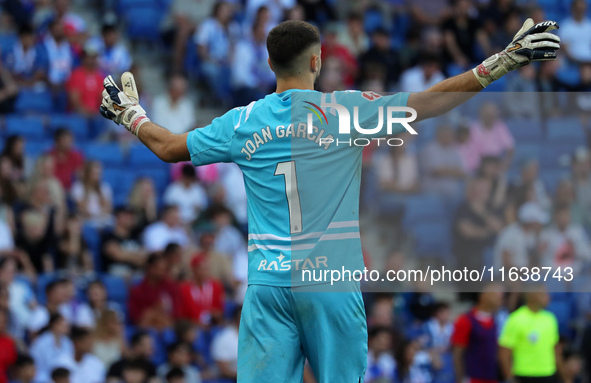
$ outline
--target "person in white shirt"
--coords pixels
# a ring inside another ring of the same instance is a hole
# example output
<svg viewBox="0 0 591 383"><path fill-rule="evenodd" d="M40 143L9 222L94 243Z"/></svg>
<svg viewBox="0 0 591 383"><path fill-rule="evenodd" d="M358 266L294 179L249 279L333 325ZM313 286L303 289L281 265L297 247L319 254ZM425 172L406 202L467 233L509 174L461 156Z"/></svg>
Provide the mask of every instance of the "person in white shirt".
<svg viewBox="0 0 591 383"><path fill-rule="evenodd" d="M587 62L591 61L591 20L586 17L587 4L585 0L574 0L571 4L571 17L565 20L560 23L560 29L558 33L561 39L561 48L565 50L568 57L575 62Z"/></svg>
<svg viewBox="0 0 591 383"><path fill-rule="evenodd" d="M198 180L195 168L190 164L186 164L182 166L180 179L169 185L164 194L164 200L165 204L175 206L179 208L181 218L183 222L187 224L192 222L199 218L200 213L207 208L208 200L205 190Z"/></svg>
<svg viewBox="0 0 591 383"><path fill-rule="evenodd" d="M514 267L527 267L538 266L541 259L541 251L543 247L539 237L542 229L549 219L548 215L544 209L536 202L527 202L518 209L518 221L505 228L499 235L495 244L494 251L494 262L495 268L505 267L507 269Z"/></svg>
<svg viewBox="0 0 591 383"><path fill-rule="evenodd" d="M236 379L237 371L238 345L238 332L241 312L241 308L237 308L233 314L232 322L225 327L213 340L211 348L211 354L223 378L230 379Z"/></svg>
<svg viewBox="0 0 591 383"><path fill-rule="evenodd" d="M74 327L71 333L71 337L75 351L71 354L62 354L54 361L53 368L63 367L70 371L70 383L100 383L104 382L106 374L106 369L103 363L96 356L91 353L93 346L93 338L89 330L82 328Z"/></svg>
<svg viewBox="0 0 591 383"><path fill-rule="evenodd" d="M65 280L59 279L48 283L45 288L46 302L45 306L41 305L37 305L32 311L29 317L29 320L27 324L27 329L32 336L42 330L49 322L51 313L60 313L59 309L61 305L67 302L68 297L67 292L67 288L65 284Z"/></svg>
<svg viewBox="0 0 591 383"><path fill-rule="evenodd" d="M183 247L184 247L190 244L190 240L182 224L178 207L174 206L166 206L162 214L161 220L149 225L145 230L143 236L143 244L146 250L150 252L162 251L169 243L175 243Z"/></svg>
<svg viewBox="0 0 591 383"><path fill-rule="evenodd" d="M99 66L104 73L108 73L117 78L124 72L130 70L132 65L132 58L128 49L120 40L120 38L116 23L110 22L102 25L101 36L96 39L100 54L99 55Z"/></svg>
<svg viewBox="0 0 591 383"><path fill-rule="evenodd" d="M196 124L195 106L192 101L187 95L187 80L181 74L175 74L170 78L168 86L168 92L161 94L155 98L153 103L152 120L156 123L175 134L182 134L194 129Z"/></svg>
<svg viewBox="0 0 591 383"><path fill-rule="evenodd" d="M572 267L574 271L578 271L582 269L585 264L591 260L591 248L588 236L582 226L571 221L571 207L566 206L558 206L554 211L554 224L542 231L541 240L545 248L543 266L556 267Z"/></svg>
<svg viewBox="0 0 591 383"><path fill-rule="evenodd" d="M440 69L440 60L437 56L430 54L425 54L421 59L420 64L414 67L408 69L402 73L400 81L400 90L404 92L421 92L446 79Z"/></svg>
<svg viewBox="0 0 591 383"><path fill-rule="evenodd" d="M90 161L85 164L83 172L82 180L76 182L72 185L71 192L71 197L76 203L78 210L87 223L91 224L97 227L103 227L108 224L112 223L113 193L110 185L102 181L102 165L96 161Z"/></svg>
<svg viewBox="0 0 591 383"><path fill-rule="evenodd" d="M377 326L370 329L368 335L368 357L367 370L364 382L385 381L393 381L396 363L392 354L392 333L388 327Z"/></svg>
<svg viewBox="0 0 591 383"><path fill-rule="evenodd" d="M62 282L66 292L66 301L59 306L59 311L71 325L86 328L95 328L95 320L93 312L88 303L81 301L76 298L76 289L71 279L64 279Z"/></svg>
<svg viewBox="0 0 591 383"><path fill-rule="evenodd" d="M74 351L74 347L71 341L67 336L69 329L69 325L62 315L58 314L52 314L47 325L47 330L37 337L32 343L30 349L30 353L35 362L36 370L36 382L48 382L52 370L56 362L63 357L73 357Z"/></svg>
<svg viewBox="0 0 591 383"><path fill-rule="evenodd" d="M4 221L0 220L0 255L3 255L5 253L11 253L15 250L14 243L14 238L11 230L8 224Z"/></svg>
<svg viewBox="0 0 591 383"><path fill-rule="evenodd" d="M49 26L50 33L46 36L43 43L45 48L48 60L48 77L49 83L53 86L59 86L64 84L69 78L72 70L73 62L73 57L70 45L66 38L64 28L64 24L62 19L56 18Z"/></svg>

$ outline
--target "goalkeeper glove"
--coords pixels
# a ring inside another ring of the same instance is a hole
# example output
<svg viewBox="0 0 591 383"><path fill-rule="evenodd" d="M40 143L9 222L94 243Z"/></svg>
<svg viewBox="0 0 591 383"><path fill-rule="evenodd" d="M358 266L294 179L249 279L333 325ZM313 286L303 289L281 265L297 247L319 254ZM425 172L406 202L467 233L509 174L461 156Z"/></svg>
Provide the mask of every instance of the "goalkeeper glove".
<svg viewBox="0 0 591 383"><path fill-rule="evenodd" d="M559 28L558 24L553 21L545 21L534 25L533 19L528 18L514 37L513 41L501 52L489 57L478 66L472 70L477 79L484 88L510 71L514 70L528 64L533 61L544 61L556 59L556 50L560 48L560 38L554 34L548 32Z"/></svg>
<svg viewBox="0 0 591 383"><path fill-rule="evenodd" d="M132 133L137 136L141 125L151 120L146 115L145 111L139 104L139 97L133 74L126 72L121 77L123 91L121 91L113 79L110 75L105 78L103 84L104 86L102 103L100 108L100 112L104 117L124 126L128 130Z"/></svg>

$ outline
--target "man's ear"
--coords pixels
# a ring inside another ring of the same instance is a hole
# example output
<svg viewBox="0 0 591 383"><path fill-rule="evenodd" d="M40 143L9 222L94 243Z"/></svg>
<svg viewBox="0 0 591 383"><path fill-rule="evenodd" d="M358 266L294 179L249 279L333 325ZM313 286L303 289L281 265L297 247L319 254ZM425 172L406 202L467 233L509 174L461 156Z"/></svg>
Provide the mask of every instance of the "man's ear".
<svg viewBox="0 0 591 383"><path fill-rule="evenodd" d="M318 55L313 55L311 59L311 71L314 73L318 73L320 70L321 63L320 60L320 56Z"/></svg>

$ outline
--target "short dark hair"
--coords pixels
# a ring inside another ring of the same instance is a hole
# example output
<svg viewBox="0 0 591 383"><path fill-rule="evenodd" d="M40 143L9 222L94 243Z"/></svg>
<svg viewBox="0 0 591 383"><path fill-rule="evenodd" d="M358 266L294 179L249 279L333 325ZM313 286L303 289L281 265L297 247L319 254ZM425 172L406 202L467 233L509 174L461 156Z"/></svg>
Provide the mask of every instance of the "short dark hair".
<svg viewBox="0 0 591 383"><path fill-rule="evenodd" d="M36 34L34 29L29 23L21 25L18 31L18 34L19 36L30 35L28 36Z"/></svg>
<svg viewBox="0 0 591 383"><path fill-rule="evenodd" d="M64 279L55 279L51 281L45 286L44 292L45 291L46 296L50 293L57 287L65 283L66 280Z"/></svg>
<svg viewBox="0 0 591 383"><path fill-rule="evenodd" d="M70 371L67 369L63 367L59 367L52 370L51 375L52 380L54 380L66 378L70 376Z"/></svg>
<svg viewBox="0 0 591 383"><path fill-rule="evenodd" d="M169 355L174 353L184 348L190 351L190 346L185 342L181 341L177 341L170 344L167 348L167 354Z"/></svg>
<svg viewBox="0 0 591 383"><path fill-rule="evenodd" d="M83 339L91 334L91 332L86 328L77 326L73 326L70 333L70 337L72 341L77 341Z"/></svg>
<svg viewBox="0 0 591 383"><path fill-rule="evenodd" d="M184 372L183 371L180 367L174 367L166 374L166 378L168 382L169 381L172 379L180 378L184 378L185 376Z"/></svg>
<svg viewBox="0 0 591 383"><path fill-rule="evenodd" d="M150 336L149 333L148 333L144 331L137 331L131 338L130 343L131 347L135 347L140 344L143 339Z"/></svg>
<svg viewBox="0 0 591 383"><path fill-rule="evenodd" d="M31 365L34 365L34 361L32 357L26 354L19 354L14 364L13 365L14 368L20 368Z"/></svg>
<svg viewBox="0 0 591 383"><path fill-rule="evenodd" d="M53 136L54 140L54 141L58 141L60 139L65 136L72 136L72 133L67 128L63 127L60 127L56 129Z"/></svg>
<svg viewBox="0 0 591 383"><path fill-rule="evenodd" d="M190 178L197 178L197 174L194 166L193 166L189 164L184 164L181 169L181 172L182 176Z"/></svg>
<svg viewBox="0 0 591 383"><path fill-rule="evenodd" d="M293 75L296 71L296 61L306 50L315 45L321 45L320 33L317 27L304 21L290 20L281 23L272 29L267 38L267 47L271 63L275 72L278 76Z"/></svg>

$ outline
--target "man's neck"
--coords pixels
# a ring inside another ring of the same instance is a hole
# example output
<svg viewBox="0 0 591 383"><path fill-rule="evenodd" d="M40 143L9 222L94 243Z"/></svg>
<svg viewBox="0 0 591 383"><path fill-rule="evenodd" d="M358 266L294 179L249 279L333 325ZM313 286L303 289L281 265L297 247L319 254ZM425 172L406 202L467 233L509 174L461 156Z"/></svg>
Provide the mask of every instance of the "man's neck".
<svg viewBox="0 0 591 383"><path fill-rule="evenodd" d="M282 93L288 90L314 90L314 86L313 82L309 82L301 79L295 78L289 78L285 79L277 79L277 84L276 93Z"/></svg>
<svg viewBox="0 0 591 383"><path fill-rule="evenodd" d="M121 225L116 225L114 230L116 234L122 237L126 237L129 235L129 231L128 229Z"/></svg>
<svg viewBox="0 0 591 383"><path fill-rule="evenodd" d="M537 312L541 310L541 308L537 305L531 304L527 304L527 308L528 307L530 311L535 312Z"/></svg>

